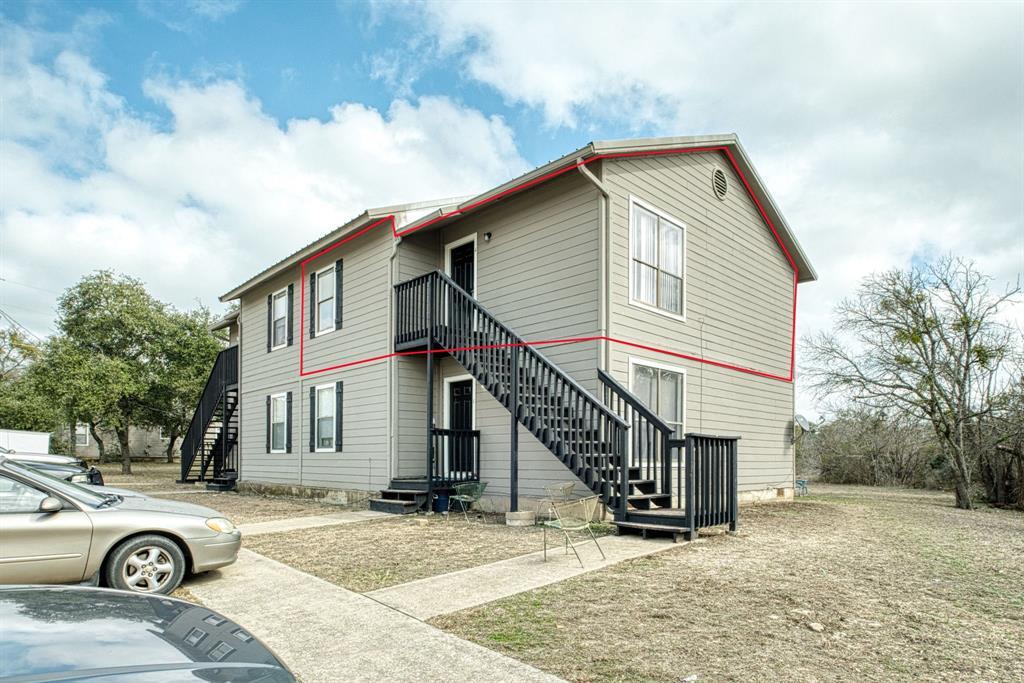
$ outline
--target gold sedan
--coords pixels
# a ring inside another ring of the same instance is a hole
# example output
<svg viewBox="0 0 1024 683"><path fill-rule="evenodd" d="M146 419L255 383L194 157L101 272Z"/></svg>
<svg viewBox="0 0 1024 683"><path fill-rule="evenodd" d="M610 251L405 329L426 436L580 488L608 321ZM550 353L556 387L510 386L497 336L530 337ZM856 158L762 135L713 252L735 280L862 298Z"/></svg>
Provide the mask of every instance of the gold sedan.
<svg viewBox="0 0 1024 683"><path fill-rule="evenodd" d="M170 500L151 498L139 494L125 495L77 485L48 475L0 456L0 584L86 583L145 593L171 593L188 572L199 573L234 563L241 544L241 534L231 522L212 509Z"/></svg>

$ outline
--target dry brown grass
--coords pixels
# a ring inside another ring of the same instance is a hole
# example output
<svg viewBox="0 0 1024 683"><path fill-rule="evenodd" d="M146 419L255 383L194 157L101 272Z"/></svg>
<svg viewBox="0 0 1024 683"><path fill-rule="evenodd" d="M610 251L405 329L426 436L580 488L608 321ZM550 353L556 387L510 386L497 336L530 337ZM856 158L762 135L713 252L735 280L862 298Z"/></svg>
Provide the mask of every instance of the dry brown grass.
<svg viewBox="0 0 1024 683"><path fill-rule="evenodd" d="M467 522L454 515L449 523L439 517L410 516L362 523L317 528L245 538L244 544L247 548L354 591L365 592L414 580L484 564L536 551L541 548L540 529L535 527L519 528L505 527L502 517L487 517L485 523L475 521Z"/></svg>
<svg viewBox="0 0 1024 683"><path fill-rule="evenodd" d="M738 536L722 534L473 609L431 620L443 629L575 681L680 681L694 674L700 680L962 680L995 681L1024 680L1024 514L996 510L962 511L953 508L951 495L915 491L813 486L814 495L795 503L743 508Z"/></svg>
<svg viewBox="0 0 1024 683"><path fill-rule="evenodd" d="M144 492L152 490L193 490L197 487L193 484L184 485L174 483L180 475L180 463L176 462L171 464L160 462L133 462L132 467L132 474L128 475L121 474L121 466L119 462L111 462L97 465L104 475L105 483L110 486Z"/></svg>
<svg viewBox="0 0 1024 683"><path fill-rule="evenodd" d="M295 498L263 496L233 492L218 492L163 494L155 497L191 503L214 509L236 524L243 524L289 518L330 514L352 509L336 505L325 504L310 500Z"/></svg>

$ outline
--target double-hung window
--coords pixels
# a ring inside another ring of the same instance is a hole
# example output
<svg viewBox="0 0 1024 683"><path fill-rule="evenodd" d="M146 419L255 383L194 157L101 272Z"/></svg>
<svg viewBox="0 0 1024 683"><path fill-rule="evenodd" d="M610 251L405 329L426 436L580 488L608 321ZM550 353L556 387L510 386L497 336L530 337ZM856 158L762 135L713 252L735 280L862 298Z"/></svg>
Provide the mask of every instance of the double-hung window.
<svg viewBox="0 0 1024 683"><path fill-rule="evenodd" d="M316 294L316 330L318 334L333 331L335 327L335 268L333 265L317 273L315 290Z"/></svg>
<svg viewBox="0 0 1024 683"><path fill-rule="evenodd" d="M269 397L269 416L270 428L269 449L271 453L286 453L288 431L287 394L278 394Z"/></svg>
<svg viewBox="0 0 1024 683"><path fill-rule="evenodd" d="M343 384L341 381L309 388L309 452L342 452L343 390Z"/></svg>
<svg viewBox="0 0 1024 683"><path fill-rule="evenodd" d="M276 349L287 345L288 292L286 288L274 293L272 299L272 323L271 328L272 337L271 348Z"/></svg>
<svg viewBox="0 0 1024 683"><path fill-rule="evenodd" d="M685 317L685 284L684 279L685 229L681 223L632 199L630 207L631 233L630 294L631 302L681 318Z"/></svg>
<svg viewBox="0 0 1024 683"><path fill-rule="evenodd" d="M315 445L317 451L334 451L335 429L335 384L316 387L316 438Z"/></svg>
<svg viewBox="0 0 1024 683"><path fill-rule="evenodd" d="M84 447L89 445L89 429L88 425L78 423L75 427L74 435L75 447Z"/></svg>
<svg viewBox="0 0 1024 683"><path fill-rule="evenodd" d="M685 408L685 374L682 369L631 360L631 389L646 406L674 428L674 438L682 438L684 432Z"/></svg>

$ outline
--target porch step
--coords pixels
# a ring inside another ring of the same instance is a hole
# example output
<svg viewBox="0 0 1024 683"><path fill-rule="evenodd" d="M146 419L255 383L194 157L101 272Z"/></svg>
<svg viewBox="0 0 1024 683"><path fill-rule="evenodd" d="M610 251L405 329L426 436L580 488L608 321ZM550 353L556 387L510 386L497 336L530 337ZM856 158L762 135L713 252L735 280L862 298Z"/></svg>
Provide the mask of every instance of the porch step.
<svg viewBox="0 0 1024 683"><path fill-rule="evenodd" d="M628 521L614 522L617 528L617 534L640 533L645 539L651 536L671 536L674 542L678 541L680 535L687 540L692 540L693 535L688 527L662 524L651 524L639 522Z"/></svg>
<svg viewBox="0 0 1024 683"><path fill-rule="evenodd" d="M686 528L686 513L684 509L680 508L658 508L660 509L637 510L628 510L626 522L660 526L679 527Z"/></svg>
<svg viewBox="0 0 1024 683"><path fill-rule="evenodd" d="M419 510L421 503L415 500L406 500L387 498L374 498L369 500L369 509L373 511L395 514L413 514Z"/></svg>

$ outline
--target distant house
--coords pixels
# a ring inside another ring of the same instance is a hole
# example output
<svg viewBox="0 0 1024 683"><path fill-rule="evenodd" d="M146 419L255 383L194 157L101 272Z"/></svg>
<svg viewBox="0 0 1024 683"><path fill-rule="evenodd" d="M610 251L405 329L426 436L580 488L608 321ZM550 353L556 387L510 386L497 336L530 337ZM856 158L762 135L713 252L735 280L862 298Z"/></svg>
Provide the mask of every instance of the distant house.
<svg viewBox="0 0 1024 683"><path fill-rule="evenodd" d="M132 427L129 431L129 447L133 459L154 458L165 458L168 440L159 429ZM91 433L87 424L77 424L73 434L75 455L87 459L95 459L99 457L99 445ZM100 435L104 442L107 455L119 453L119 445L116 434L111 430L101 430ZM71 431L67 429L59 436L70 444L72 437ZM175 457L180 456L180 439L174 450Z"/></svg>
<svg viewBox="0 0 1024 683"><path fill-rule="evenodd" d="M221 296L241 304L231 332L236 343L222 354L183 450L184 477L218 477L222 483L310 493L383 491L373 506L398 511L417 509L458 481L487 480L490 505L529 506L553 483L571 481L598 494L623 520L662 510L669 517L686 506L686 495L713 497L712 482L733 477L744 499L791 497L793 490L793 347L797 285L817 276L735 135L595 142L476 197L370 209ZM683 442L687 433L739 435L738 472L728 468L731 440Z"/></svg>

